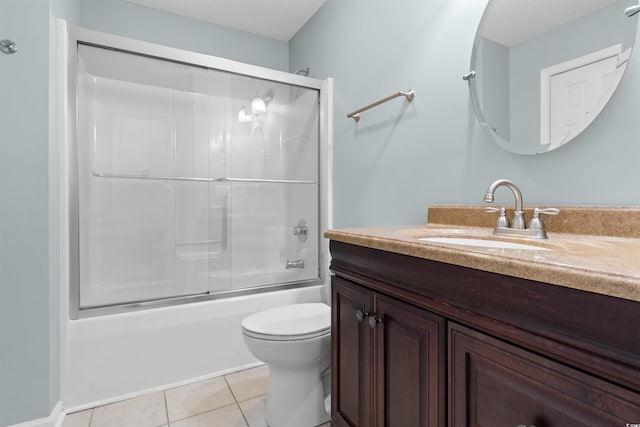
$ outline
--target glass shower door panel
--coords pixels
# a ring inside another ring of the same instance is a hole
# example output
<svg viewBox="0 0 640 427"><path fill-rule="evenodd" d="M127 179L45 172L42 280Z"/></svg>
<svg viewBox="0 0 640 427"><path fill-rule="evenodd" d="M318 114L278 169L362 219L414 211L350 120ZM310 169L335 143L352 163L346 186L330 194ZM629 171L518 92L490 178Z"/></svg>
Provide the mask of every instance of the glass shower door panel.
<svg viewBox="0 0 640 427"><path fill-rule="evenodd" d="M230 83L231 118L228 136L225 142L226 176L240 180L229 182L229 229L234 242L229 246L230 258L230 274L233 290L311 280L319 278L318 259L318 188L318 95L317 91L249 77L235 76ZM307 221L309 233L307 240L303 242L293 232L300 219Z"/></svg>
<svg viewBox="0 0 640 427"><path fill-rule="evenodd" d="M192 178L206 178L208 169L208 141L206 81L206 70L149 58L87 46L79 46L78 105L78 120L80 252L80 307L84 308L151 300L203 293L208 290L209 236L208 183Z"/></svg>
<svg viewBox="0 0 640 427"><path fill-rule="evenodd" d="M233 244L230 248L231 254L231 276L233 289L238 289L311 280L319 278L318 244L319 245L317 184L292 184L282 185L267 183L233 183L231 189L233 196L231 206L231 233L233 237ZM299 219L303 219L307 222L308 232L306 240L300 239L294 231ZM294 221L288 221L294 208L299 217Z"/></svg>
<svg viewBox="0 0 640 427"><path fill-rule="evenodd" d="M319 108L318 91L299 87L289 86L286 91L288 99L281 113L282 128L280 142L281 169L283 178L294 180L306 180L317 181L319 177Z"/></svg>
<svg viewBox="0 0 640 427"><path fill-rule="evenodd" d="M281 150L281 162L284 178L292 180L305 180L319 182L319 107L317 91L298 87L288 87L288 102L282 113L284 123ZM285 243L286 263L293 267L286 270L287 281L301 281L318 279L320 276L319 247L322 230L319 229L319 185L295 184L286 186L285 190L283 215L288 226L288 233ZM306 239L293 233L294 227L303 222L306 224Z"/></svg>
<svg viewBox="0 0 640 427"><path fill-rule="evenodd" d="M286 281L300 281L320 279L319 247L322 230L319 230L319 210L318 185L299 184L288 186L285 195L286 217L289 218L285 243L286 263L293 267L286 270ZM301 220L306 224L306 239L293 232Z"/></svg>
<svg viewBox="0 0 640 427"><path fill-rule="evenodd" d="M259 183L232 183L231 188L231 234L233 238L233 244L231 248L231 267L232 289L238 289L278 283L278 274L284 271L285 262L283 253L285 236L286 232L282 217L282 209L284 190L283 185Z"/></svg>
<svg viewBox="0 0 640 427"><path fill-rule="evenodd" d="M201 231L194 235L180 229L181 224L194 218L177 209L176 201L185 200L206 196L206 188L199 184L191 183L98 181L95 177L88 190L94 193L85 209L88 224L84 224L85 232L81 238L81 307L84 308L159 299L207 292L206 273L208 269L208 250L197 251L193 240L206 241L207 235ZM197 213L199 209L197 202L181 206L181 210L191 209Z"/></svg>

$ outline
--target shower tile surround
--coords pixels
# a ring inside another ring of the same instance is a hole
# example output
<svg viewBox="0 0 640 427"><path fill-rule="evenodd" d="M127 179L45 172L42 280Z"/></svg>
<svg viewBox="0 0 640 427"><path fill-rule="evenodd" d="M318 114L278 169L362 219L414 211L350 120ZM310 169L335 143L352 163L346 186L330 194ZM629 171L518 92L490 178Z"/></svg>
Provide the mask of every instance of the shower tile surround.
<svg viewBox="0 0 640 427"><path fill-rule="evenodd" d="M67 415L62 427L194 427L223 426L266 427L265 413L267 392L268 374L268 367L264 365L259 367L245 370L195 383L148 394L119 402L82 411ZM329 427L328 423L321 427Z"/></svg>

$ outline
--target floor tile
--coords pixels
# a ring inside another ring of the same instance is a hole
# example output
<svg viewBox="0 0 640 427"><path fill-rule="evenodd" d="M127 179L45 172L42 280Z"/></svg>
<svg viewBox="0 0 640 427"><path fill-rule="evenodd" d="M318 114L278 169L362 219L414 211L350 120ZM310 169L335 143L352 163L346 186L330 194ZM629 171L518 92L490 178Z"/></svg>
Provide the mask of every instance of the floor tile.
<svg viewBox="0 0 640 427"><path fill-rule="evenodd" d="M166 397L167 411L170 422L193 416L219 408L230 405L235 403L233 396L223 377L218 377L212 379L168 390L165 393Z"/></svg>
<svg viewBox="0 0 640 427"><path fill-rule="evenodd" d="M170 427L247 427L245 420L237 404L233 404L225 407L174 422L171 422Z"/></svg>
<svg viewBox="0 0 640 427"><path fill-rule="evenodd" d="M249 426L250 427L267 427L266 418L266 395L263 395L239 402L240 408Z"/></svg>
<svg viewBox="0 0 640 427"><path fill-rule="evenodd" d="M91 423L91 427L157 427L167 424L165 401L163 392L156 392L120 402L95 408L93 412L93 417Z"/></svg>
<svg viewBox="0 0 640 427"><path fill-rule="evenodd" d="M235 397L238 402L262 395L267 393L269 372L267 366L265 365L259 367L241 371L227 375L225 377Z"/></svg>
<svg viewBox="0 0 640 427"><path fill-rule="evenodd" d="M89 427L91 419L93 409L83 411L74 413L66 415L63 423L61 427Z"/></svg>

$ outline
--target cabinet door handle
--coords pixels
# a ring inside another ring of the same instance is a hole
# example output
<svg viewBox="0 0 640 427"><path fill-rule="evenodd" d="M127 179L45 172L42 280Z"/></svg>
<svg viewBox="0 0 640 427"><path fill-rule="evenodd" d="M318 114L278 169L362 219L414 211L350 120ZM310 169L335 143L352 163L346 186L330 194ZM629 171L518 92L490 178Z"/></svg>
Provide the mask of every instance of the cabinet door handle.
<svg viewBox="0 0 640 427"><path fill-rule="evenodd" d="M380 318L374 315L374 316L369 317L369 324L371 328L375 328L376 327L378 323L382 323L382 318Z"/></svg>
<svg viewBox="0 0 640 427"><path fill-rule="evenodd" d="M369 314L361 310L357 310L356 314L356 318L358 322L362 322L365 317L368 317Z"/></svg>

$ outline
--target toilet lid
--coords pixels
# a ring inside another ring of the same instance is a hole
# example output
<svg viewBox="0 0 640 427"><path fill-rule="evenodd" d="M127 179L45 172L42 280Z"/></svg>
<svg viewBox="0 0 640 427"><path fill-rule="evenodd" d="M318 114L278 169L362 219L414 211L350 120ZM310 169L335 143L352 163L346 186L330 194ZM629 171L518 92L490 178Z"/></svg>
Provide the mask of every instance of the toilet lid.
<svg viewBox="0 0 640 427"><path fill-rule="evenodd" d="M331 320L330 307L323 303L310 303L306 304L296 304L273 308L252 315L244 319L241 323L243 331L246 335L258 338L274 340L298 340L311 338L330 333Z"/></svg>

